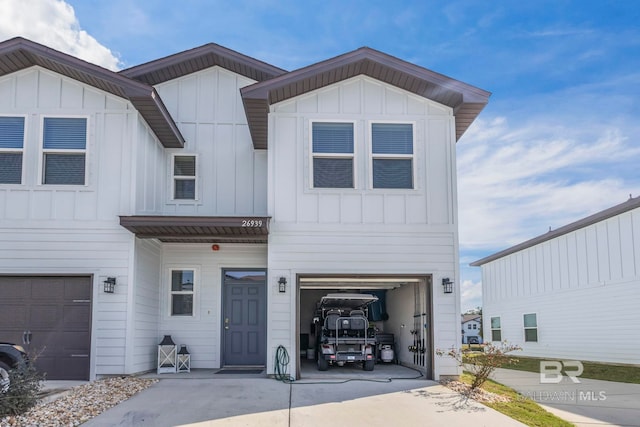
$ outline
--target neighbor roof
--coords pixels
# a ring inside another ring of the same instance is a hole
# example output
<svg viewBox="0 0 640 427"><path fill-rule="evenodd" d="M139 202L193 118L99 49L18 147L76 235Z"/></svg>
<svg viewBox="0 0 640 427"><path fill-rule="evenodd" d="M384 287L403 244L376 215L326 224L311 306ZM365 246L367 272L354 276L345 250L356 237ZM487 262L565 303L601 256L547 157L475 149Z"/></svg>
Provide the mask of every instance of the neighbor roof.
<svg viewBox="0 0 640 427"><path fill-rule="evenodd" d="M367 47L363 47L356 50L273 78L241 89L244 106L255 148L267 149L267 116L271 105L338 82L359 75L365 75L450 107L456 117L456 138L459 139L487 104L491 93Z"/></svg>
<svg viewBox="0 0 640 427"><path fill-rule="evenodd" d="M139 112L165 147L184 147L184 139L156 91L152 86L133 80L101 67L26 39L18 37L0 43L0 77L33 66L39 66L130 101Z"/></svg>
<svg viewBox="0 0 640 427"><path fill-rule="evenodd" d="M205 45L156 60L127 69L121 71L120 74L140 81L150 85L154 85L202 70L216 65L259 82L286 73L287 71L216 44L210 43Z"/></svg>
<svg viewBox="0 0 640 427"><path fill-rule="evenodd" d="M462 323L465 323L472 320L477 320L482 318L482 315L480 314L463 314L462 317Z"/></svg>
<svg viewBox="0 0 640 427"><path fill-rule="evenodd" d="M627 201L597 213L557 229L544 234L497 253L481 259L470 264L472 266L480 266L512 254L526 249L555 238L621 214L636 208L640 207L640 196L635 198L630 197Z"/></svg>

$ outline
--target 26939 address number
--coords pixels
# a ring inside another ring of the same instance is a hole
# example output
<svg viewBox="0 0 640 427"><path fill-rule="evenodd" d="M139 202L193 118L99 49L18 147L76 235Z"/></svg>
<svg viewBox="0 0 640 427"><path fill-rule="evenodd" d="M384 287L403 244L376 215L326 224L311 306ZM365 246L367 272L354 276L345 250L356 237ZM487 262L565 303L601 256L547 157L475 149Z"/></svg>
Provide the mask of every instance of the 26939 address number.
<svg viewBox="0 0 640 427"><path fill-rule="evenodd" d="M244 227L262 227L263 225L263 221L261 220L242 220L241 226Z"/></svg>

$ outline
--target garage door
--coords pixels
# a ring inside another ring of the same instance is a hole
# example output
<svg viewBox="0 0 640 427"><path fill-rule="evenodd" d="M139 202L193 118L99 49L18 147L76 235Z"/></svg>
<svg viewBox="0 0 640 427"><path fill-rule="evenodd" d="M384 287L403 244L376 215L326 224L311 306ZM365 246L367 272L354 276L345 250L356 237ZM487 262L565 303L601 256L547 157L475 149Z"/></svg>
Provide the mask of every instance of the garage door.
<svg viewBox="0 0 640 427"><path fill-rule="evenodd" d="M65 380L89 380L91 316L91 277L38 277L0 276L0 341L22 344L31 356L36 355L35 360L36 367L46 374L46 379Z"/></svg>

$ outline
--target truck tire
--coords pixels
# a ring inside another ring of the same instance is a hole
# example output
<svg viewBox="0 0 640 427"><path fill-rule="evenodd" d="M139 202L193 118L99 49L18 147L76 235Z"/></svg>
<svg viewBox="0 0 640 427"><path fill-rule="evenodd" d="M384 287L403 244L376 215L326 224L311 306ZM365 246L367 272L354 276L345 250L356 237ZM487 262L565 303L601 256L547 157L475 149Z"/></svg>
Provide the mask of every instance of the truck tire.
<svg viewBox="0 0 640 427"><path fill-rule="evenodd" d="M318 354L318 358L317 363L319 372L320 371L327 371L329 365L327 360L325 359L324 358L322 354Z"/></svg>

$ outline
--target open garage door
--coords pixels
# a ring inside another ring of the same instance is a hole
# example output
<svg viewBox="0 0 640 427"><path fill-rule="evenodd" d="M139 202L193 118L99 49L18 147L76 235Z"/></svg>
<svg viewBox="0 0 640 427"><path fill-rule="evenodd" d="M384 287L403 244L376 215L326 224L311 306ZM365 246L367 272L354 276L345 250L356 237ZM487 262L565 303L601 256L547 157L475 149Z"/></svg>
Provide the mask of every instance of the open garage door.
<svg viewBox="0 0 640 427"><path fill-rule="evenodd" d="M356 275L298 275L298 359L298 378L320 378L327 375L332 378L370 377L383 376L388 372L391 377L403 367L419 370L427 380L433 378L431 276L420 275L412 276ZM345 337L343 351L357 351L361 343L355 339L345 339L348 335L352 337L361 336L356 330L343 331L337 326L335 332L322 332L328 321L332 326L338 318L348 328L352 325L360 325L358 309L352 317L347 306L338 317L327 320L327 308L322 305L323 296L341 294L363 294L372 295L376 301L368 305L365 314L368 331L366 345L373 344L373 357L376 364L372 372L367 372L364 363L332 361L326 372L322 363L318 366L319 353L323 351L323 342L336 342L330 336L340 334Z"/></svg>
<svg viewBox="0 0 640 427"><path fill-rule="evenodd" d="M0 341L22 345L31 357L34 357L38 371L46 373L46 378L53 380L88 380L90 373L91 294L91 277L38 277L0 276Z"/></svg>

